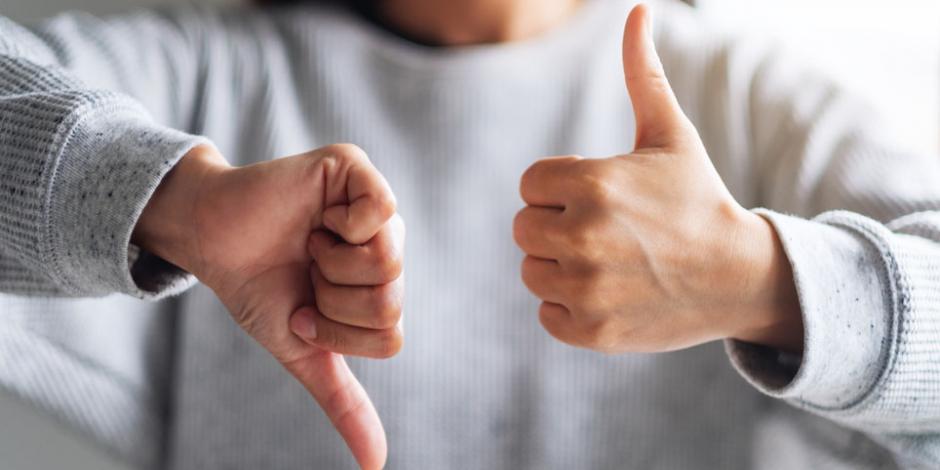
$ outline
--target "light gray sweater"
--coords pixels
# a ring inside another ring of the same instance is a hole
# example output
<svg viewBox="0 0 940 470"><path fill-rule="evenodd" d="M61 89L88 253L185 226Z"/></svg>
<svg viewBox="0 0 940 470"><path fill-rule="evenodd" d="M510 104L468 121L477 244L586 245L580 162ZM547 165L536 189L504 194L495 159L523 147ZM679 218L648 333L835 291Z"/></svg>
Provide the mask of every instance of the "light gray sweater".
<svg viewBox="0 0 940 470"><path fill-rule="evenodd" d="M539 329L535 302L518 279L519 253L510 236L519 176L533 160L567 152L601 157L632 150L632 113L620 70L620 34L630 1L592 0L566 24L541 37L515 44L434 50L408 44L344 12L309 6L274 12L253 10L153 12L102 19L71 13L28 29L0 18L0 292L0 385L39 405L135 464L173 468L351 468L355 464L327 420L300 386L237 327L211 292L171 265L129 245L131 229L160 179L188 149L208 138L235 164L246 164L346 140L363 146L393 186L409 229L404 352L391 360L351 363L374 400L387 428L392 469L753 468L884 468L900 465L940 466L940 159L901 151L866 108L833 85L760 41L727 39L678 3L654 3L658 48L681 104L697 127L719 172L738 201L772 219L792 263L806 328L805 353L799 358L744 344L712 344L668 354L605 356L564 346Z"/></svg>

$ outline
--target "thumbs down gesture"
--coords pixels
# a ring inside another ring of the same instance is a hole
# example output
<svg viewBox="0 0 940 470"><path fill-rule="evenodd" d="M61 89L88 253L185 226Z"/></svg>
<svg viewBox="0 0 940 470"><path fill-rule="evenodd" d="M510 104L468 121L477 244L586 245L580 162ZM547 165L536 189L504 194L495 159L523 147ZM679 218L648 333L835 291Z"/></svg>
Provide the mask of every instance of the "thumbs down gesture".
<svg viewBox="0 0 940 470"><path fill-rule="evenodd" d="M636 118L636 143L634 152L602 159L565 156L542 159L531 166L521 177L521 196L527 205L514 218L513 238L526 254L522 264L522 279L531 292L541 299L539 318L546 331L563 342L604 352L653 352L679 349L718 339L733 338L799 352L802 346L802 321L789 263L773 228L764 218L740 206L732 197L713 166L696 130L679 106L654 47L648 10L639 4L628 17L623 40L623 61L625 80Z"/></svg>
<svg viewBox="0 0 940 470"><path fill-rule="evenodd" d="M360 148L347 144L337 144L297 155L241 167L231 167L213 147L203 145L191 150L162 182L139 220L134 237L139 245L190 272L215 292L240 327L278 360L313 396L336 428L363 469L374 470L384 467L388 449L381 421L369 397L344 360L344 354L383 359L398 353L404 339L399 324L403 299L402 267L405 229L389 185Z"/></svg>

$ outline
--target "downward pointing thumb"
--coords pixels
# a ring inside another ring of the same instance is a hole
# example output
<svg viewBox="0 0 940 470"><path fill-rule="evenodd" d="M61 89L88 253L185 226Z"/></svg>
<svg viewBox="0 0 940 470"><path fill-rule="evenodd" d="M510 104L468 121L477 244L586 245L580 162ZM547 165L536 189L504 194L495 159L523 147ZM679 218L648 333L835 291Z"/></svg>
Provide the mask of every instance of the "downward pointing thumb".
<svg viewBox="0 0 940 470"><path fill-rule="evenodd" d="M636 125L636 149L668 147L682 137L690 126L688 120L683 113L665 75L662 64L656 52L653 40L650 16L647 5L639 4L633 8L626 22L623 40L623 63L625 80L634 110Z"/></svg>

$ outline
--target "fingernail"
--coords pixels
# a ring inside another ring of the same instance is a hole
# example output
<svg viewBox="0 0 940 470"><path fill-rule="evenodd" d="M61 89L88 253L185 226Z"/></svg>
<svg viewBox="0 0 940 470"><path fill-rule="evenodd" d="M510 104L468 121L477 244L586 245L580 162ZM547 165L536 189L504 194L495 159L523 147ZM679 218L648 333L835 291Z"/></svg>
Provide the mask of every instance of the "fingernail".
<svg viewBox="0 0 940 470"><path fill-rule="evenodd" d="M306 339L316 339L317 335L316 323L313 316L313 312L308 307L300 310L294 315L292 327L292 331L296 334Z"/></svg>

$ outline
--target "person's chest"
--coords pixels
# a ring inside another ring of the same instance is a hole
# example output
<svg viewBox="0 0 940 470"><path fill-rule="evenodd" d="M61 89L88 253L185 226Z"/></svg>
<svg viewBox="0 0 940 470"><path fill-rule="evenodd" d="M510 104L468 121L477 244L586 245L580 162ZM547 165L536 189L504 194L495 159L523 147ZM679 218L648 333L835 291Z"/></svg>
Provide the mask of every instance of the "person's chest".
<svg viewBox="0 0 940 470"><path fill-rule="evenodd" d="M692 411L692 399L727 410L733 401L744 401L736 419L744 419L757 402L757 395L735 380L718 347L658 357L632 356L609 358L563 346L541 329L537 316L538 301L526 291L518 273L522 255L512 240L512 218L523 205L517 191L523 171L540 157L577 153L592 158L628 153L633 147L633 117L619 65L618 42L556 67L507 61L423 69L400 66L367 51L345 54L312 48L308 66L270 74L292 79L262 86L246 103L246 112L235 122L209 122L209 134L233 161L242 164L296 153L337 142L352 142L362 147L390 182L407 227L404 324L406 344L401 354L389 361L354 361L352 366L373 397L388 430L393 468L445 468L458 461L479 463L478 468L568 466L591 461L602 467L625 461L624 447L614 442L602 452L588 454L592 441L632 439L638 457L691 462L693 454L717 464L738 458L738 452L721 446L673 456L655 456L661 439L676 432L697 443L724 425L716 414L696 418L702 426L686 429L676 419ZM246 465L279 458L348 463L328 424L311 406L302 389L234 326L210 293L198 288L184 303L178 409L177 459L181 467L207 463L186 443L205 433L204 423L211 422L239 432L211 434L204 441L245 451L230 457ZM273 458L260 441L276 431L290 450ZM206 406L209 400L228 406Z"/></svg>

